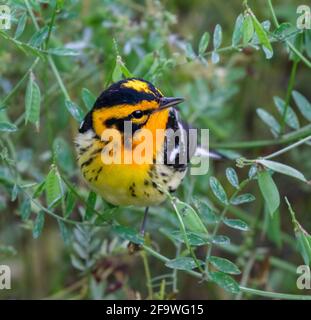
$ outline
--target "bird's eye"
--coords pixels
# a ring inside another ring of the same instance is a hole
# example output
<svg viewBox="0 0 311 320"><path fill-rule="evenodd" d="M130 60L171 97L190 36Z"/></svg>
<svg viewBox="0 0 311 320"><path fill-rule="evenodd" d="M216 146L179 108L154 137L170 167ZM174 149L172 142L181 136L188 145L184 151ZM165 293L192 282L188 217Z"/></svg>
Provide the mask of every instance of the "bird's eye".
<svg viewBox="0 0 311 320"><path fill-rule="evenodd" d="M139 119L143 117L143 112L141 110L137 110L132 113L132 117L136 119Z"/></svg>

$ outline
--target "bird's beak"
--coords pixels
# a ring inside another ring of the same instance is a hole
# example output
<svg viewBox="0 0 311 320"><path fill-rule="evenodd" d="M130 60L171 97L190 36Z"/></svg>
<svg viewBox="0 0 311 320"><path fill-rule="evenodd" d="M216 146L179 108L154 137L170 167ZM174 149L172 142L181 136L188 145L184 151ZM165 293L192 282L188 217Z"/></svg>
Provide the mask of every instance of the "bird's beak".
<svg viewBox="0 0 311 320"><path fill-rule="evenodd" d="M170 107L175 106L180 103L184 101L184 99L182 98L168 97L164 97L160 99L160 105L158 109L156 110L162 110Z"/></svg>

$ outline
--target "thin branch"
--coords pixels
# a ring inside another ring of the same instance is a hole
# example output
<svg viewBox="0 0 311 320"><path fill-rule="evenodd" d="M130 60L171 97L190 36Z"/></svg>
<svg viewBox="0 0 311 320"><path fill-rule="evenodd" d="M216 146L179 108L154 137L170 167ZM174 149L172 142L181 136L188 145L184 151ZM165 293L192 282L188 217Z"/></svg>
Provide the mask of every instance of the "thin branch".
<svg viewBox="0 0 311 320"><path fill-rule="evenodd" d="M285 153L305 143L310 140L311 142L311 135L309 135L309 136L297 142L286 147L271 154L264 157L262 158L265 159L270 159Z"/></svg>
<svg viewBox="0 0 311 320"><path fill-rule="evenodd" d="M284 144L294 142L298 140L307 136L311 135L311 124L309 124L293 132L286 134L281 137L277 139L265 140L242 141L237 142L219 143L210 143L210 148L217 149L242 149L257 148L276 145Z"/></svg>

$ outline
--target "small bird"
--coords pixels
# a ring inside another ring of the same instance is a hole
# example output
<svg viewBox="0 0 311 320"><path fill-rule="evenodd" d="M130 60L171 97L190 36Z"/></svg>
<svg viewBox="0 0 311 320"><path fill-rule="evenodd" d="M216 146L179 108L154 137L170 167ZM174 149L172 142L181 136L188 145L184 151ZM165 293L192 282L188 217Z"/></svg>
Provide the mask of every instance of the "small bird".
<svg viewBox="0 0 311 320"><path fill-rule="evenodd" d="M188 132L188 126L181 121L177 106L185 99L172 97L164 97L160 90L146 80L135 78L129 78L115 83L100 94L93 107L86 115L80 126L75 142L78 155L78 162L83 176L92 189L110 203L119 206L126 206L130 205L146 207L141 231L143 235L149 206L160 205L167 198L167 192L174 192L181 183L186 174L187 168L187 163L178 161L184 149L189 147L189 141L185 137L185 132ZM138 146L134 142L134 137L139 135L142 129L148 129L155 138L157 129L171 129L175 131L180 129L181 135L173 138L175 143L174 148L168 152L169 138L163 135L153 144L151 163L117 163L106 164L102 161L103 151L108 142L101 139L103 132L107 129L116 129L122 137L121 146L121 152L124 156ZM124 136L125 121L131 122L133 143L128 146ZM188 150L187 158L188 162L196 150Z"/></svg>

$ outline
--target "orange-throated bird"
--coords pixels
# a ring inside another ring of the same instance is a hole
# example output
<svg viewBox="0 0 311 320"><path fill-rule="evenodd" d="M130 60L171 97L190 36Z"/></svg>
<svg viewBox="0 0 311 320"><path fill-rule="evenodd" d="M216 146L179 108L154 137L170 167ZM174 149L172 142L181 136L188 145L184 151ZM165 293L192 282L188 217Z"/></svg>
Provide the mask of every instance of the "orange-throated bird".
<svg viewBox="0 0 311 320"><path fill-rule="evenodd" d="M182 102L183 98L166 97L151 83L142 79L130 78L113 84L98 97L92 109L85 117L75 141L78 154L78 163L85 179L94 191L101 195L106 201L114 205L123 206L131 205L147 207L140 232L144 233L146 219L149 206L160 205L166 198L166 193L175 191L183 180L187 170L187 163L180 163L179 158L182 152L187 148L187 160L191 158L195 150L190 150L188 139L184 139L184 132L187 132L187 126L181 121L176 106ZM133 138L140 135L141 129L148 129L155 138L157 129L171 129L175 131L179 129L182 134L175 140L175 147L168 152L169 137L164 135L153 141L150 163L108 163L102 161L103 153L103 148L107 145L107 141L102 141L101 137L106 129L116 129L122 137L120 148L123 157L137 147ZM132 143L128 147L124 137L125 121L130 121L132 126ZM159 158L163 161L155 161Z"/></svg>

